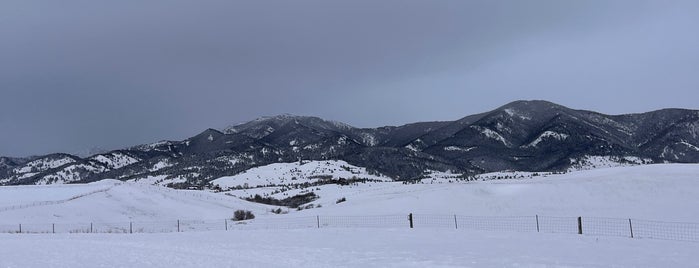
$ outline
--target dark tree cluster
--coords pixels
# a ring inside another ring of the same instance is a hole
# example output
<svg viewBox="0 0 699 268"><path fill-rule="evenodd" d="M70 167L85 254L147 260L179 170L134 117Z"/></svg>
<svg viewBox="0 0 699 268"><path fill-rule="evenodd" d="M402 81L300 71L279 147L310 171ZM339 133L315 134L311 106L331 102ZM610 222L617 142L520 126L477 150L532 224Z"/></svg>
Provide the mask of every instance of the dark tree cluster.
<svg viewBox="0 0 699 268"><path fill-rule="evenodd" d="M310 193L301 194L290 197L283 199L278 199L271 197L263 197L258 194L252 197L246 198L244 199L251 202L261 203L269 205L290 207L291 208L297 208L302 205L316 200L320 197L313 192L308 192Z"/></svg>

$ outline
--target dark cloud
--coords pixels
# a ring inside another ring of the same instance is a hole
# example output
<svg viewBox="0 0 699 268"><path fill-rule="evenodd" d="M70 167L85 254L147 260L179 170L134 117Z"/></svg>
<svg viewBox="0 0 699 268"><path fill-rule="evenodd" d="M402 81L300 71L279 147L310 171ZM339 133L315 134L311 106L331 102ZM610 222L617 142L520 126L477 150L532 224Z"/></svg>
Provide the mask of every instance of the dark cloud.
<svg viewBox="0 0 699 268"><path fill-rule="evenodd" d="M116 148L164 139L182 139L208 127L219 127L265 115L288 113L319 116L365 127L425 120L449 120L484 111L517 99L546 99L566 105L609 113L639 112L666 107L696 108L699 62L698 1L259 1L76 1L4 1L0 4L0 155L23 155L62 151L72 152L92 147Z"/></svg>

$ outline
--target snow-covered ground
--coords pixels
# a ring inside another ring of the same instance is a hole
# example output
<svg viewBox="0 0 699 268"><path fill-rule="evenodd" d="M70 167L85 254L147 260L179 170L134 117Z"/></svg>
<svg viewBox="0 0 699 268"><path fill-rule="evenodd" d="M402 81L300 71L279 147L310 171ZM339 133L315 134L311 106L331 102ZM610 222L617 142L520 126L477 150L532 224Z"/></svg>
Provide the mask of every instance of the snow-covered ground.
<svg viewBox="0 0 699 268"><path fill-rule="evenodd" d="M284 187L264 187L221 192L175 190L139 182L122 182L110 180L84 185L22 186L0 187L0 226L18 227L21 223L26 233L34 227L48 228L52 224L95 223L95 228L102 228L109 223L119 223L124 233L130 221L138 224L137 231L168 231L173 233L115 235L111 234L0 234L0 267L239 267L561 267L689 267L699 263L699 242L664 241L647 239L650 235L636 239L627 238L625 222L614 223L614 228L623 228L619 237L567 234L476 231L472 228L407 228L406 214L436 215L482 216L526 216L528 223L533 215L566 216L566 225L575 233L574 217L604 217L672 222L699 222L699 164L658 164L652 165L607 168L558 174L537 174L514 172L484 174L476 181L456 180L455 174L435 172L418 184L379 181L341 186L333 184L312 186L308 188ZM321 198L312 202L314 208L301 210L285 209L289 213L278 215L269 211L277 207L247 202L238 198L257 194L283 198L311 190ZM394 215L376 228L326 228L328 222L341 216L367 216ZM258 217L244 226L224 221L238 209L250 210ZM275 221L281 226L297 224L306 228L294 230L246 228ZM352 174L353 167L343 168L335 169L310 169L301 173L332 170L331 174ZM214 226L196 230L222 230L190 233L188 228L197 224ZM277 169L281 172L276 179L294 176L288 169ZM184 233L177 233L177 220L182 220ZM321 229L314 228L316 218Z"/></svg>
<svg viewBox="0 0 699 268"><path fill-rule="evenodd" d="M321 198L312 203L323 207L293 213L304 215L376 215L417 213L424 214L452 214L482 216L527 216L536 215L561 216L583 216L648 219L670 221L699 222L699 211L691 208L699 207L699 164L658 164L600 169L557 174L541 174L537 176L523 172L490 174L480 175L490 180L448 183L447 179L432 181L426 178L423 184L381 183L369 183L346 186L326 185L311 188ZM277 188L260 188L248 190L237 190L230 193L245 197L255 194L273 193ZM270 195L279 198L292 196L309 189L291 189L283 192ZM343 196L347 201L335 204ZM498 177L519 179L492 179Z"/></svg>
<svg viewBox="0 0 699 268"><path fill-rule="evenodd" d="M248 197L255 194L268 195L280 199L311 191L321 197L310 204L321 207L302 211L290 210L288 216L331 215L358 215L435 214L483 216L529 216L533 215L632 218L668 221L699 222L699 211L690 208L699 207L699 164L658 164L600 169L559 174L541 174L535 177L525 173L503 173L482 175L490 179L483 181L461 181L448 183L448 179L426 179L420 184L404 184L397 182L380 182L358 183L343 186L332 184L300 188L267 187L215 193L203 191L177 190L140 183L105 181L84 185L16 186L0 187L0 224L28 223L153 221L184 219L229 219L235 209L247 209L262 217L286 217L268 212L275 207L245 201L236 197ZM340 198L345 198L346 202L336 203ZM447 178L452 175L446 173L441 175ZM497 177L518 179L492 179Z"/></svg>
<svg viewBox="0 0 699 268"><path fill-rule="evenodd" d="M142 222L163 220L192 219L202 220L230 218L234 210L241 209L251 210L257 214L263 215L270 210L269 206L249 202L230 196L202 191L178 190L138 183L124 183L112 180L108 180L84 185L77 184L67 185L37 186L14 186L0 187L0 225L6 224L65 223L102 223L138 221Z"/></svg>
<svg viewBox="0 0 699 268"><path fill-rule="evenodd" d="M277 163L251 169L234 176L223 177L215 180L211 183L218 185L223 188L227 188L239 186L244 188L269 185L289 185L315 182L327 177L348 179L355 178L383 181L392 181L387 177L368 174L365 168L357 167L340 160L331 160L329 161L306 161L303 163L296 162L290 163Z"/></svg>
<svg viewBox="0 0 699 268"><path fill-rule="evenodd" d="M553 234L471 232L459 230L401 229L306 229L302 230L227 231L188 233L117 235L113 234L0 235L0 267L173 267L692 267L699 263L699 243Z"/></svg>

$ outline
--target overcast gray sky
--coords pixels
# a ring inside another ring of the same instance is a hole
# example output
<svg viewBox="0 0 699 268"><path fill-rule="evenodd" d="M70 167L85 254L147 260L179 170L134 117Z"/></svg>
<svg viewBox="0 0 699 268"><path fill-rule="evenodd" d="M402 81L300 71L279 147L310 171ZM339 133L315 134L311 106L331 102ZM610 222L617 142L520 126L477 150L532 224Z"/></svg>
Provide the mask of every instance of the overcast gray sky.
<svg viewBox="0 0 699 268"><path fill-rule="evenodd" d="M2 0L0 4L0 155L21 156L54 152L75 152L96 147L114 149L166 139L182 140L210 127L219 128L263 116L284 113L318 116L362 127L372 127L430 120L451 120L492 109L517 99L545 99L573 108L594 110L610 114L641 112L670 107L697 109L699 97L699 1L575 1L571 0L527 1L459 0L455 1L369 0L334 1L134 0L108 1L90 0Z"/></svg>

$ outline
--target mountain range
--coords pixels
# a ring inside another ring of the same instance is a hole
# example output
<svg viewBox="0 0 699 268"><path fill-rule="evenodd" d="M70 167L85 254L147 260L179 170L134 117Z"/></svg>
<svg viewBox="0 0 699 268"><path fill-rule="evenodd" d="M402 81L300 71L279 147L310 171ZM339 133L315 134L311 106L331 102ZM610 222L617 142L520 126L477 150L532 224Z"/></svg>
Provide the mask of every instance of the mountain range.
<svg viewBox="0 0 699 268"><path fill-rule="evenodd" d="M208 129L193 137L180 141L164 141L82 157L61 153L22 158L0 157L0 185L12 185L92 182L103 179L134 180L157 177L160 183L176 188L207 188L215 178L235 175L251 168L275 163L308 160L343 160L352 165L366 168L371 174L381 174L397 180L415 180L431 171L451 172L467 175L489 172L511 170L539 172L564 171L583 165L593 157L602 157L621 163L699 163L699 110L667 109L638 114L608 115L590 111L572 109L550 102L538 101L516 101L490 111L465 117L454 121L426 122L375 128L357 128L343 123L325 120L316 117L285 115L261 118L220 130Z"/></svg>

